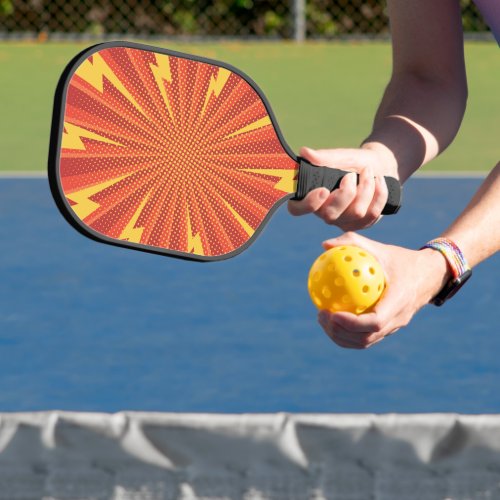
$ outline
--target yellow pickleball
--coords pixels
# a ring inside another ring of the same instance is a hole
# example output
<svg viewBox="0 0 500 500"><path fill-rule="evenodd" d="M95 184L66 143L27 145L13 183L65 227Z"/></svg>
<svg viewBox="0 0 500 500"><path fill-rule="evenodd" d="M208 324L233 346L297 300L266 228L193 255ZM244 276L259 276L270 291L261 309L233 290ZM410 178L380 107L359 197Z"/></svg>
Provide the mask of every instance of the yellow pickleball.
<svg viewBox="0 0 500 500"><path fill-rule="evenodd" d="M314 304L320 309L325 309L333 312L346 311L358 314L368 312L377 302L385 289L385 279L382 267L375 257L365 250L355 246L341 246L329 249L319 256L313 264L308 277L308 290Z"/></svg>

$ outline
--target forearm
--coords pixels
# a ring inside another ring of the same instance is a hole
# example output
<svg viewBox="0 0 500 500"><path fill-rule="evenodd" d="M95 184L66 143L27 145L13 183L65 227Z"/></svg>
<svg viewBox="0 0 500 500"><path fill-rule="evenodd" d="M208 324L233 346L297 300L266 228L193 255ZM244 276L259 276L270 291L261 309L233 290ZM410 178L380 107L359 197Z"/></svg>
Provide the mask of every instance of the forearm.
<svg viewBox="0 0 500 500"><path fill-rule="evenodd" d="M441 235L454 241L461 249L471 267L476 265L500 250L500 161L490 173L463 212Z"/></svg>
<svg viewBox="0 0 500 500"><path fill-rule="evenodd" d="M460 126L464 114L467 94L465 82L452 82L428 81L416 75L407 73L392 76L376 115L372 132L364 142L363 148L378 150L391 166L392 171L403 183L415 170L435 157L447 147L454 138Z"/></svg>
<svg viewBox="0 0 500 500"><path fill-rule="evenodd" d="M456 135L465 110L467 92L460 7L459 0L416 0L410 1L388 0L387 4L391 28L393 69L392 76L375 117L372 133L364 142L363 148L377 149L385 163L404 181L420 166L433 158L447 147Z"/></svg>
<svg viewBox="0 0 500 500"><path fill-rule="evenodd" d="M473 267L500 250L500 164L499 162L482 184L468 205L456 220L442 233L441 237L449 238L461 249L470 267ZM422 275L422 281L420 285L422 297L426 303L437 294L452 276L451 270L442 254L431 249L427 248L419 251L424 261L421 268L426 270Z"/></svg>

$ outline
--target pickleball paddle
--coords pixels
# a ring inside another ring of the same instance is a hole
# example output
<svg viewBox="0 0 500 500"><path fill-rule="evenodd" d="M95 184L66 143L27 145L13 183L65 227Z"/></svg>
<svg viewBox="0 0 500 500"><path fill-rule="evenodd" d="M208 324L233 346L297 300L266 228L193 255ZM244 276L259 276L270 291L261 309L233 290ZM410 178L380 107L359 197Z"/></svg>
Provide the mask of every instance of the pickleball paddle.
<svg viewBox="0 0 500 500"><path fill-rule="evenodd" d="M323 186L333 191L347 172L333 168L314 166L294 154L284 140L267 100L256 84L239 70L225 63L131 42L109 42L90 47L76 56L64 70L56 90L49 157L49 179L52 192L60 211L75 228L94 240L141 250L201 261L219 260L237 255L252 243L274 211L287 199L302 199L311 190ZM385 177L390 194L383 214L395 213L400 205L401 187L395 178Z"/></svg>

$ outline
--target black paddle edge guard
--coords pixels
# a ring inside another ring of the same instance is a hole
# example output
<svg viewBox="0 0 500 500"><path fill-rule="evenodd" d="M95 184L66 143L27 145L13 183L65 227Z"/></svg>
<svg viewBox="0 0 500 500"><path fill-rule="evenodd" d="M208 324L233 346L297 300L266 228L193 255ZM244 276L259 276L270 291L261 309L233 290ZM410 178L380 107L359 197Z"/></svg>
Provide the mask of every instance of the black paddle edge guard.
<svg viewBox="0 0 500 500"><path fill-rule="evenodd" d="M48 159L48 177L50 189L56 205L62 215L70 225L83 235L97 242L119 247L191 261L200 262L209 262L222 261L237 256L253 244L280 206L290 198L292 193L280 199L271 207L251 238L242 245L229 253L212 256L207 256L140 244L113 238L97 232L78 218L75 214L67 200L62 187L59 169L67 90L70 80L78 68L87 58L100 51L109 48L128 48L147 51L204 63L224 68L238 75L250 85L261 99L271 120L272 124L284 150L293 160L298 162L298 158L285 140L270 104L263 92L254 80L241 70L225 62L168 49L129 41L116 40L94 44L84 49L74 56L66 66L59 79L54 96Z"/></svg>
<svg viewBox="0 0 500 500"><path fill-rule="evenodd" d="M349 173L339 169L323 166L315 166L303 158L298 157L299 167L299 171L297 187L297 192L292 200L302 200L311 190L321 187L326 187L330 192L338 188L343 177ZM399 182L395 177L384 176L388 190L388 197L387 202L382 212L383 215L388 215L397 213L401 206L402 194L402 188ZM357 182L359 182L359 175L357 175Z"/></svg>

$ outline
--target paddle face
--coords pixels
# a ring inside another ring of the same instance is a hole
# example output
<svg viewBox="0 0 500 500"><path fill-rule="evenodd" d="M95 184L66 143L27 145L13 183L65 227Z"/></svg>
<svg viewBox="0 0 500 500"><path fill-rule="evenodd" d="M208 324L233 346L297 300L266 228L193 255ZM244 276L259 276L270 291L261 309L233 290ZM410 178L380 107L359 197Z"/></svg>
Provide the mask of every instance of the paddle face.
<svg viewBox="0 0 500 500"><path fill-rule="evenodd" d="M198 260L218 260L238 254L253 241L273 211L296 191L299 163L283 139L265 97L251 80L229 65L143 45L121 42L100 44L85 51L72 61L62 76L56 93L49 162L49 178L53 194L62 213L79 231L96 240L132 248Z"/></svg>

